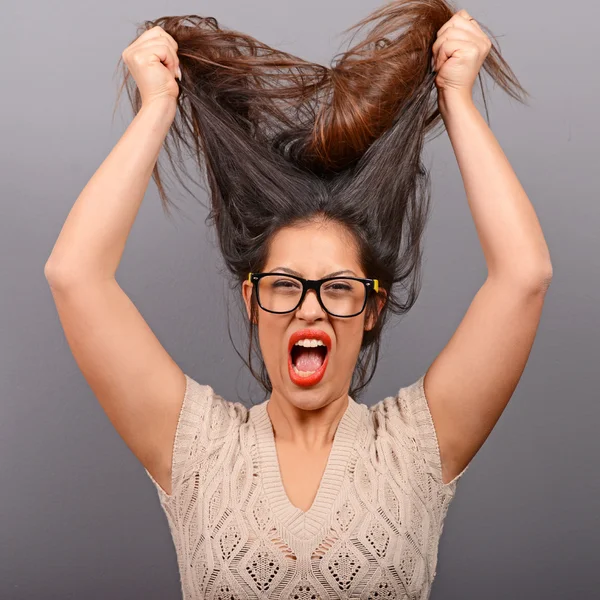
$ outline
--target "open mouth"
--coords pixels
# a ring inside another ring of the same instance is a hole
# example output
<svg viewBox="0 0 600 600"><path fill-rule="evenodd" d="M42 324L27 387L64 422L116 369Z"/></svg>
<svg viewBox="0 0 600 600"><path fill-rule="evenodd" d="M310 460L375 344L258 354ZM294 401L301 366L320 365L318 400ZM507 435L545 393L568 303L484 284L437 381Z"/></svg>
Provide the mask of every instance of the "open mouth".
<svg viewBox="0 0 600 600"><path fill-rule="evenodd" d="M325 372L328 361L328 352L327 347L323 345L312 347L306 347L298 345L294 345L289 353L288 362L288 368L291 380L296 384L302 386L312 386L319 382L322 378Z"/></svg>

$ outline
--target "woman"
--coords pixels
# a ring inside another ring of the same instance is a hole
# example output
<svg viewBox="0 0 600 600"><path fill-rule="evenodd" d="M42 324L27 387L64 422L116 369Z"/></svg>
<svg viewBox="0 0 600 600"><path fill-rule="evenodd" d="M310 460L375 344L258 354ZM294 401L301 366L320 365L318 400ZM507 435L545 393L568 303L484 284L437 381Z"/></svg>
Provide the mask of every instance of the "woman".
<svg viewBox="0 0 600 600"><path fill-rule="evenodd" d="M137 114L125 134L79 196L59 236L45 270L74 357L109 418L154 482L175 542L184 598L428 598L435 575L439 537L458 481L498 420L522 375L535 335L552 271L548 250L535 213L502 151L472 101L472 87L482 65L510 95L524 91L479 25L464 9L455 14L444 0L391 2L356 26L373 25L370 33L329 68L303 61L201 17L166 17L145 25L146 30L122 54L137 87L128 91ZM169 206L155 161L169 133L174 146L190 148L208 177L211 211L224 261L240 291L249 327L248 366L270 397L251 408L224 399L189 376L173 362L115 280L116 269L151 174L155 177L165 209ZM376 368L381 331L390 313L403 314L412 307L418 295L422 236L428 209L429 178L420 160L424 137L441 118L450 136L488 267L488 277L447 346L417 381L370 407L357 401Z"/></svg>

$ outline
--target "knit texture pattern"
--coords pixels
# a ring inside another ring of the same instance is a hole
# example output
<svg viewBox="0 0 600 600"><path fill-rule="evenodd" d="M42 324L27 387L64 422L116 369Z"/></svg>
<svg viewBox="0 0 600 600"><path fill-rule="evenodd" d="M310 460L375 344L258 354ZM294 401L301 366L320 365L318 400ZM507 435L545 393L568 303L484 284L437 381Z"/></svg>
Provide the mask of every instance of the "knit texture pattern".
<svg viewBox="0 0 600 600"><path fill-rule="evenodd" d="M269 401L247 408L241 403L227 401L186 374L186 390L175 436L172 465L172 493L168 495L145 468L156 489L170 528L177 556L183 600L249 600L260 599L327 600L339 598L369 600L427 600L436 572L438 545L448 507L455 493L456 485L467 468L448 483L443 485L439 445L423 387L424 377L370 407L350 398L347 409L338 425L325 471L313 504L306 512L294 506L287 497L280 473L272 425L266 408Z"/></svg>

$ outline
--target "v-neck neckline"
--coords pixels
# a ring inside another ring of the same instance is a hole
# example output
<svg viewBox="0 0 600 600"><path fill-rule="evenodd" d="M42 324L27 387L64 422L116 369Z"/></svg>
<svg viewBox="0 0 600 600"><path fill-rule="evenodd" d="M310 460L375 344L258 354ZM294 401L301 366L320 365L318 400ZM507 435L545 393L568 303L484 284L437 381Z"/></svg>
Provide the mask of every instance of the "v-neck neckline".
<svg viewBox="0 0 600 600"><path fill-rule="evenodd" d="M336 429L332 446L316 495L310 508L306 512L291 503L283 485L271 419L267 411L268 400L252 407L260 459L261 473L264 491L275 514L290 532L300 537L314 535L327 521L334 502L340 492L349 458L356 440L356 434L361 416L360 405L348 395L348 405Z"/></svg>

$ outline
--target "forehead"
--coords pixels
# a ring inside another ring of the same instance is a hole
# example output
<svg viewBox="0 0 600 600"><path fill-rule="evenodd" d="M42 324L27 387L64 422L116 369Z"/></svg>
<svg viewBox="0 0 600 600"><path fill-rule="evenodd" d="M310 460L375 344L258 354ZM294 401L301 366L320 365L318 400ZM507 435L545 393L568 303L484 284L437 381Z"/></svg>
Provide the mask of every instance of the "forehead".
<svg viewBox="0 0 600 600"><path fill-rule="evenodd" d="M347 269L354 271L359 276L364 276L360 264L355 241L349 231L341 225L321 222L281 228L272 238L264 271L268 271L275 267L284 266L294 270L309 278L319 278L332 272Z"/></svg>

